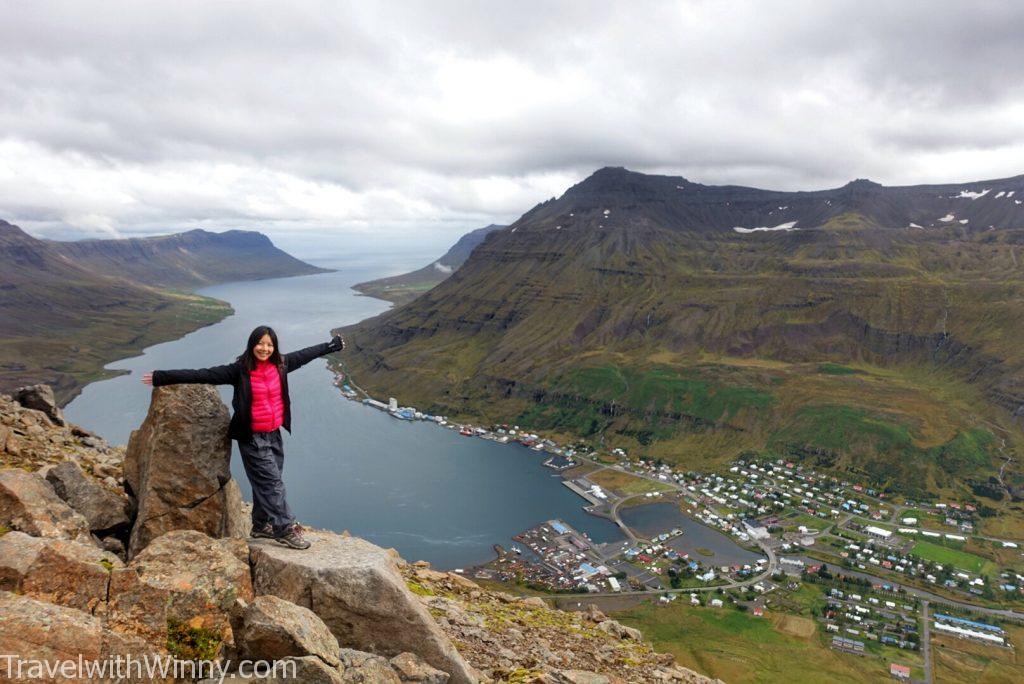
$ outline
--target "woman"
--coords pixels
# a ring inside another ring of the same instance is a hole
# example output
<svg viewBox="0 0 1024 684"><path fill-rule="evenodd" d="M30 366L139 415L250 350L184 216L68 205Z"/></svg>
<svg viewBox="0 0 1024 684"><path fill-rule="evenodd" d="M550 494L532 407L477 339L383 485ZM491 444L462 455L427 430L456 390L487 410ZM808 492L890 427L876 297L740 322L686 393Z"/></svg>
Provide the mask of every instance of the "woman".
<svg viewBox="0 0 1024 684"><path fill-rule="evenodd" d="M288 505L282 475L284 458L280 427L291 430L290 400L288 390L287 374L322 356L345 349L344 340L338 335L328 342L283 355L279 352L277 334L268 326L259 326L250 334L245 351L231 364L202 369L159 370L144 374L142 380L146 385L159 386L182 383L231 384L234 389L229 435L238 442L245 471L253 488L252 537L271 538L294 549L307 549L311 545L304 537Z"/></svg>

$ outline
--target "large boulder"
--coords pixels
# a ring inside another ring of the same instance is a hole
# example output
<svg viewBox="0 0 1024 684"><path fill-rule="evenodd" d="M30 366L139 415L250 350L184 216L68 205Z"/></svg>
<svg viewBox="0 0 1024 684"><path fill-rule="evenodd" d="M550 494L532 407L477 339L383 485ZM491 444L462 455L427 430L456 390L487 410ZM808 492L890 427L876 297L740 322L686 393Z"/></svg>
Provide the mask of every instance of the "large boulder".
<svg viewBox="0 0 1024 684"><path fill-rule="evenodd" d="M79 465L68 459L47 470L46 478L58 496L75 510L85 517L91 531L102 531L124 526L130 524L130 501L125 495L119 495L110 489L99 484L93 479L85 474Z"/></svg>
<svg viewBox="0 0 1024 684"><path fill-rule="evenodd" d="M340 665L338 641L318 616L309 609L272 595L258 596L246 609L243 620L244 627L237 639L240 655L244 658L252 660L280 660L290 657L316 656L333 667Z"/></svg>
<svg viewBox="0 0 1024 684"><path fill-rule="evenodd" d="M304 551L295 551L269 540L252 540L250 546L254 587L258 595L274 595L310 609L320 617L343 646L393 657L407 651L418 654L430 665L449 674L451 682L461 684L477 681L471 669L419 600L408 588L396 564L396 554L361 539L324 532L310 532L311 549Z"/></svg>
<svg viewBox="0 0 1024 684"><path fill-rule="evenodd" d="M18 530L34 536L80 540L84 542L90 540L88 523L85 518L70 507L58 497L51 486L40 475L13 468L0 469L0 525L12 530Z"/></svg>
<svg viewBox="0 0 1024 684"><path fill-rule="evenodd" d="M98 666L110 667L111 659L130 655L136 658L149 657L163 653L163 649L155 650L137 640L106 630L100 618L75 609L46 602L0 590L0 654L16 654L22 662L21 677L14 668L9 672L0 660L0 670L4 681L46 682L92 681L97 682L156 682L165 680L149 677L144 678L111 676L110 669L101 675L95 670L89 678L73 679L59 675L55 677L48 676L44 665L34 666L34 662L81 661L94 663Z"/></svg>
<svg viewBox="0 0 1024 684"><path fill-rule="evenodd" d="M13 398L24 407L43 412L54 425L65 426L66 422L62 412L57 403L52 389L49 385L40 384L18 388L14 393Z"/></svg>
<svg viewBox="0 0 1024 684"><path fill-rule="evenodd" d="M111 576L107 625L115 631L139 637L149 643L161 647L176 640L179 632L190 635L189 639L200 639L216 653L220 645L234 643L231 619L238 600L251 601L253 594L245 542L238 539L215 539L196 531L179 530L170 532L156 539L124 568L115 569Z"/></svg>
<svg viewBox="0 0 1024 684"><path fill-rule="evenodd" d="M186 529L197 530L213 537L245 537L249 526L242 513L240 492L230 473L230 442L228 436L229 412L214 387L203 385L176 385L154 389L148 413L141 427L131 434L124 464L125 480L137 499L138 509L129 544L129 558L134 557L155 538L168 531Z"/></svg>
<svg viewBox="0 0 1024 684"><path fill-rule="evenodd" d="M91 614L102 615L105 611L111 570L123 566L119 558L90 544L84 544L68 540L31 537L20 532L11 532L0 538L0 589L14 591L33 598L78 609Z"/></svg>

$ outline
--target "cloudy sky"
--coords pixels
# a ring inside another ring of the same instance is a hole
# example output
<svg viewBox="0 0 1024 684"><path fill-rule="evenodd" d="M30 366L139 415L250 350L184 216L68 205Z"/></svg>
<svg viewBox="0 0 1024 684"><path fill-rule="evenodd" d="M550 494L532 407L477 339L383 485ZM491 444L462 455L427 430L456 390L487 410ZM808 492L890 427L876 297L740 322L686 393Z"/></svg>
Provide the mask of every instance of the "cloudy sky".
<svg viewBox="0 0 1024 684"><path fill-rule="evenodd" d="M863 176L889 185L974 180L1024 174L1024 2L760 2L700 1L460 2L151 2L0 0L0 216L40 236L62 238L163 233L198 227L263 229L281 244L445 245L467 229L512 219L605 165L680 175L702 183L736 183L779 189L821 189Z"/></svg>

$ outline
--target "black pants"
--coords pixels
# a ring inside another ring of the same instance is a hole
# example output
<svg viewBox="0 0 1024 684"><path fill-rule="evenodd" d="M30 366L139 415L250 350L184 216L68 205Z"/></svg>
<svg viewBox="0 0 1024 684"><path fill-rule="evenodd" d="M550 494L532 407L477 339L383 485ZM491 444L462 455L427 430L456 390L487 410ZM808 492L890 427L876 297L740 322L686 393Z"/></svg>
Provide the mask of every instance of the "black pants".
<svg viewBox="0 0 1024 684"><path fill-rule="evenodd" d="M272 525L275 536L282 536L296 522L286 500L286 492L282 477L284 461L282 438L279 429L272 432L255 432L249 440L239 440L239 447L243 464L252 489L253 504L252 523L254 531L263 528L268 522Z"/></svg>

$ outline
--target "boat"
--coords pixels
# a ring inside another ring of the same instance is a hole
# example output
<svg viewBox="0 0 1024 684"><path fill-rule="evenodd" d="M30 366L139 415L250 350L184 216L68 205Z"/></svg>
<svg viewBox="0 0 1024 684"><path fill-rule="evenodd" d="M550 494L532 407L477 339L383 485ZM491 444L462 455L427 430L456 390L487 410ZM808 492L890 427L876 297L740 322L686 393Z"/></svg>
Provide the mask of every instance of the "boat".
<svg viewBox="0 0 1024 684"><path fill-rule="evenodd" d="M459 432L460 435L467 436L473 436L473 431L468 427L462 427Z"/></svg>

